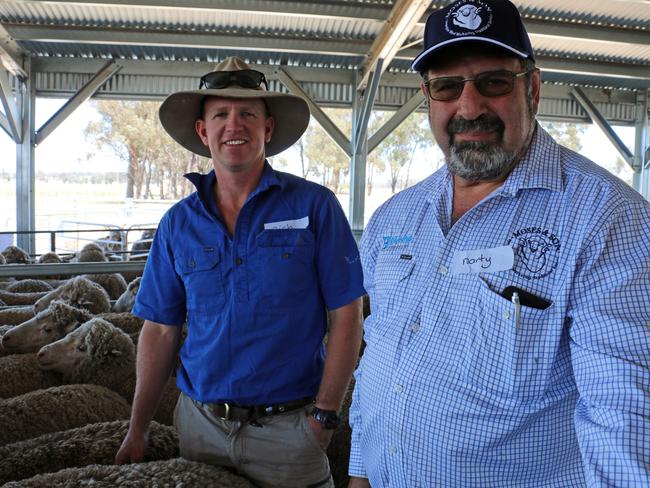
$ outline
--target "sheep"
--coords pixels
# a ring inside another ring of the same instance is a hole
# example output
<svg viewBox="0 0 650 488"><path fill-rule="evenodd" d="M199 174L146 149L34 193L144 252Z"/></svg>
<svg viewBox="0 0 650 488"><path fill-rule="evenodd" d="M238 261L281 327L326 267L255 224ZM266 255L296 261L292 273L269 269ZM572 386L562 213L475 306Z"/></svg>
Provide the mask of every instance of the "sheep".
<svg viewBox="0 0 650 488"><path fill-rule="evenodd" d="M60 339L67 334L92 318L92 314L87 310L77 308L59 300L54 300L49 304L48 308L39 313L34 317L12 328L2 338L1 344L6 352L14 354L21 353L36 352L43 346Z"/></svg>
<svg viewBox="0 0 650 488"><path fill-rule="evenodd" d="M57 253L53 252L47 252L42 255L37 259L37 263L42 264L62 263L63 261L59 255Z"/></svg>
<svg viewBox="0 0 650 488"><path fill-rule="evenodd" d="M31 263L31 258L29 254L25 251L19 247L15 246L8 246L0 253L4 256L6 264L27 264Z"/></svg>
<svg viewBox="0 0 650 488"><path fill-rule="evenodd" d="M55 472L65 468L86 466L93 464L111 465L128 429L128 420L115 420L117 421L96 423L73 429L45 434L34 438L17 442L0 447L0 485L9 481L20 480L42 473ZM174 458L179 455L178 436L174 428L152 421L149 428L148 446L144 462Z"/></svg>
<svg viewBox="0 0 650 488"><path fill-rule="evenodd" d="M4 255L0 253L0 265L6 264L6 259Z"/></svg>
<svg viewBox="0 0 650 488"><path fill-rule="evenodd" d="M146 259L148 255L155 234L155 230L143 230L143 231L139 239L133 242L130 250L131 260L139 260Z"/></svg>
<svg viewBox="0 0 650 488"><path fill-rule="evenodd" d="M8 284L6 290L13 293L25 293L44 292L51 291L53 288L50 283L39 279L23 279Z"/></svg>
<svg viewBox="0 0 650 488"><path fill-rule="evenodd" d="M92 243L86 245L83 249L76 254L72 261L77 262L107 262L108 259L104 252L101 248L96 248L91 246Z"/></svg>
<svg viewBox="0 0 650 488"><path fill-rule="evenodd" d="M47 291L43 292L30 292L26 293L16 292L11 292L7 290L0 290L0 299L7 305L13 306L14 305L32 305L48 293Z"/></svg>
<svg viewBox="0 0 650 488"><path fill-rule="evenodd" d="M82 276L78 276L69 280L59 287L38 300L34 305L34 313L38 313L48 307L50 302L55 299L60 299L74 306L87 309L94 314L106 312L110 312L110 299L104 288Z"/></svg>
<svg viewBox="0 0 650 488"><path fill-rule="evenodd" d="M125 292L119 297L113 306L112 311L115 312L130 312L135 302L135 300L141 281L141 277L138 277L131 281L128 285Z"/></svg>
<svg viewBox="0 0 650 488"><path fill-rule="evenodd" d="M34 391L8 399L0 400L0 446L35 437L46 433L69 429L93 423L130 418L130 407L126 400L117 393L100 385L74 384L53 387Z"/></svg>
<svg viewBox="0 0 650 488"><path fill-rule="evenodd" d="M13 307L0 310L0 325L17 325L22 323L34 317L35 316L34 307L32 306L23 306L19 307Z"/></svg>
<svg viewBox="0 0 650 488"><path fill-rule="evenodd" d="M87 274L82 276L102 286L107 292L111 300L116 300L127 290L127 282L121 274L117 273L103 273L98 274Z"/></svg>
<svg viewBox="0 0 650 488"><path fill-rule="evenodd" d="M106 313L101 313L96 316L109 322L129 335L133 334L138 335L143 327L144 321L142 318L136 316L129 312L110 312Z"/></svg>
<svg viewBox="0 0 650 488"><path fill-rule="evenodd" d="M132 339L125 332L100 317L95 317L61 339L42 348L37 355L39 364L43 369L62 373L63 383L89 383L101 385L110 388L119 393L129 402L133 400L136 378L135 359L135 346ZM173 423L173 412L179 393L172 377L168 382L158 409L154 416L155 420L169 425Z"/></svg>
<svg viewBox="0 0 650 488"><path fill-rule="evenodd" d="M36 354L12 354L0 358L0 377L3 379L0 382L0 399L15 397L33 391L61 385L62 383L60 374L50 371L46 371L40 368L36 358Z"/></svg>
<svg viewBox="0 0 650 488"><path fill-rule="evenodd" d="M54 473L45 473L23 480L6 483L2 488L67 488L79 486L108 486L117 488L138 487L179 487L246 488L254 488L255 485L242 476L236 474L225 468L179 458L174 458L166 460L113 466L95 464L82 467L64 469Z"/></svg>

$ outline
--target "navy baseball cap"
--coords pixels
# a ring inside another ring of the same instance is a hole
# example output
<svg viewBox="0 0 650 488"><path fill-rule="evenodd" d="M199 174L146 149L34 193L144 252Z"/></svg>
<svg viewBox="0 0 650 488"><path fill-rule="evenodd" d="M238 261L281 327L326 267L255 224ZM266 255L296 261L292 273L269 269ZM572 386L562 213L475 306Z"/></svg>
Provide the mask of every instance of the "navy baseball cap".
<svg viewBox="0 0 650 488"><path fill-rule="evenodd" d="M531 58L534 62L534 53L527 33L518 10L509 0L457 0L444 8L433 12L427 19L424 37L424 49L415 59L412 64L412 69L421 73L425 71L434 56L439 50L456 43L468 41L486 43L505 49L522 58Z"/></svg>

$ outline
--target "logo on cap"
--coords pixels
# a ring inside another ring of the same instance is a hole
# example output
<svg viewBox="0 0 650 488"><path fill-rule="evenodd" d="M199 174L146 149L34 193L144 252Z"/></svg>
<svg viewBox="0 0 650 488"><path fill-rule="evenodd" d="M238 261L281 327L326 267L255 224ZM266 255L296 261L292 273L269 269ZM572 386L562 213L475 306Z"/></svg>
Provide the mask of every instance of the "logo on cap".
<svg viewBox="0 0 650 488"><path fill-rule="evenodd" d="M492 23L492 9L486 4L479 0L469 0L465 2L458 2L448 13L445 20L445 28L448 33L455 36L461 36L479 33L487 29Z"/></svg>

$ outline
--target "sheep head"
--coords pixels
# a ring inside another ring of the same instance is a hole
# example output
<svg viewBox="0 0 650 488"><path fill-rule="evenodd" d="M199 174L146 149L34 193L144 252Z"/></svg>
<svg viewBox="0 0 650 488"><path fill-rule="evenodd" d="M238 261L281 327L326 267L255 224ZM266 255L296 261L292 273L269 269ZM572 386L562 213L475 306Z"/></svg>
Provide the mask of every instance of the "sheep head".
<svg viewBox="0 0 650 488"><path fill-rule="evenodd" d="M34 305L34 312L38 313L46 309L53 300L57 299L65 302L78 308L83 308L95 313L102 313L110 310L110 299L104 288L81 276L79 276L69 280L64 284L41 298Z"/></svg>
<svg viewBox="0 0 650 488"><path fill-rule="evenodd" d="M128 335L105 320L97 317L86 322L63 338L40 349L37 355L38 364L42 369L55 371L61 373L65 382L72 383L93 383L111 388L123 382L135 369L135 346Z"/></svg>
<svg viewBox="0 0 650 488"><path fill-rule="evenodd" d="M126 290L117 300L113 306L112 311L117 313L122 312L131 312L134 304L137 293L138 292L141 280L141 277L138 277L131 281L128 285Z"/></svg>
<svg viewBox="0 0 650 488"><path fill-rule="evenodd" d="M2 339L2 347L11 354L21 353L36 352L42 347L60 339L83 323L91 319L92 315L88 311L76 308L58 300L53 300L48 308L38 314L33 318L11 329Z"/></svg>

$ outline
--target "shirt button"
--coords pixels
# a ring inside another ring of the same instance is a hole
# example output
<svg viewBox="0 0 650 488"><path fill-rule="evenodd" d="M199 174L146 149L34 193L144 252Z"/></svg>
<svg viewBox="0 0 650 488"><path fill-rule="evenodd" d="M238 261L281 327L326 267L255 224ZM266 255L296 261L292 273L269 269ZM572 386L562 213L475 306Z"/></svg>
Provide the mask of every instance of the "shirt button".
<svg viewBox="0 0 650 488"><path fill-rule="evenodd" d="M193 260L192 259L189 263L190 267L194 268L196 265L195 261Z"/></svg>
<svg viewBox="0 0 650 488"><path fill-rule="evenodd" d="M395 446L391 446L389 449L390 454L395 454L397 452L397 448Z"/></svg>
<svg viewBox="0 0 650 488"><path fill-rule="evenodd" d="M399 384L395 384L394 387L394 389L395 393L399 394L402 393L403 389L403 386Z"/></svg>
<svg viewBox="0 0 650 488"><path fill-rule="evenodd" d="M449 271L447 267L445 266L440 266L438 270L439 274L444 275L446 275L448 272Z"/></svg>
<svg viewBox="0 0 650 488"><path fill-rule="evenodd" d="M415 333L419 331L421 326L419 322L416 322L411 325L411 331Z"/></svg>
<svg viewBox="0 0 650 488"><path fill-rule="evenodd" d="M238 257L239 258L236 258L235 262L237 265L241 265L243 262L242 258Z"/></svg>
<svg viewBox="0 0 650 488"><path fill-rule="evenodd" d="M507 310L503 312L502 317L507 320L508 318L509 320L511 316L511 312L508 310Z"/></svg>

